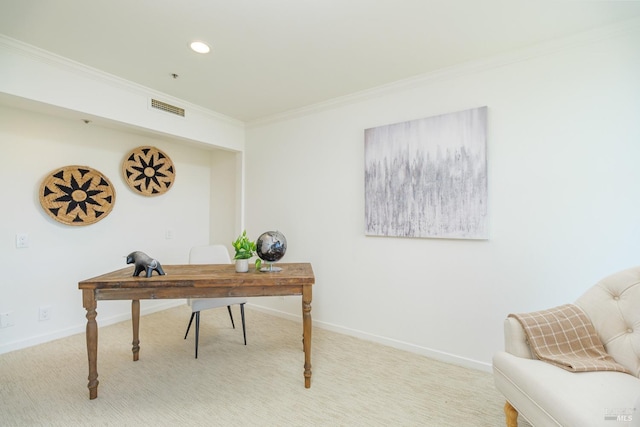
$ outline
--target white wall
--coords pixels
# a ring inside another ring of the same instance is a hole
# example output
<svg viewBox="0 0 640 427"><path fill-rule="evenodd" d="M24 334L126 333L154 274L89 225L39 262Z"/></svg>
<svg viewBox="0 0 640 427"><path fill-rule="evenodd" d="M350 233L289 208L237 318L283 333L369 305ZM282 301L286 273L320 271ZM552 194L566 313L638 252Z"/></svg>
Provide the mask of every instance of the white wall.
<svg viewBox="0 0 640 427"><path fill-rule="evenodd" d="M0 150L4 164L0 171L2 201L0 211L0 265L3 276L0 282L0 313L10 313L15 326L0 329L0 353L5 352L83 331L87 323L77 282L125 266L123 257L134 250L141 250L165 263L187 263L189 247L222 241L230 247L231 238L239 231L242 175L237 161L244 146L244 127L242 123L67 60L0 35L0 137ZM40 182L54 168L73 164L90 166L107 175L116 188L116 204L109 216L95 224L83 227L66 226L49 218L40 207L38 195ZM127 187L121 175L122 156L140 145L153 145L165 151L177 167L175 185L163 196L150 198L136 195ZM119 301L103 301L98 304L98 323L103 325L130 318L130 303ZM148 108L150 98L176 103L187 110L185 117L175 117ZM182 303L178 301L142 301L143 313ZM15 233L29 233L30 248L16 249ZM37 321L40 306L52 306L51 321ZM164 237L169 228L175 237L169 240ZM90 119L88 126L80 119Z"/></svg>
<svg viewBox="0 0 640 427"><path fill-rule="evenodd" d="M616 32L594 33L519 53L459 67L314 108L309 108L271 122L255 123L246 132L246 222L249 233L256 236L269 229L280 229L288 239L288 252L282 262L311 261L316 275L312 315L318 325L488 371L492 354L502 347L502 322L508 313L537 310L573 301L600 277L637 264L640 251L640 53L640 33L637 27ZM364 129L487 105L489 109L488 157L490 205L490 240L484 241L364 237ZM300 318L299 299L261 299L261 305Z"/></svg>
<svg viewBox="0 0 640 427"><path fill-rule="evenodd" d="M209 242L210 163L208 151L93 125L77 120L63 119L3 106L0 110L0 147L4 164L0 171L3 203L0 212L0 258L2 262L2 284L0 288L0 313L12 312L16 326L0 329L0 352L6 351L82 330L86 322L78 281L126 266L124 256L135 250L141 250L165 263L186 263L189 247ZM87 165L102 172L110 179L116 190L116 200L113 210L107 217L92 225L77 227L62 224L50 218L40 206L38 195L41 182L53 169L67 165ZM174 163L176 171L175 185L161 197L146 197L135 194L125 183L121 170L124 154L140 145L153 145L166 152ZM128 318L130 312L129 303L104 301L98 307L100 325ZM142 301L143 310L148 311L180 302L172 301ZM29 248L16 249L15 233L28 233L30 240ZM38 321L39 306L52 306L52 318L48 321ZM173 230L174 238L169 240L164 237L167 229Z"/></svg>
<svg viewBox="0 0 640 427"><path fill-rule="evenodd" d="M242 198L242 153L223 150L213 150L211 154L210 170L211 176L210 197L211 201L209 213L210 219L210 234L209 239L210 243L220 243L227 246L232 256L233 249L231 244L236 238L243 226L242 211L243 207Z"/></svg>
<svg viewBox="0 0 640 427"><path fill-rule="evenodd" d="M637 264L640 200L636 186L640 173L636 165L640 147L640 57L638 29L625 29L618 34L602 33L600 38L574 39L521 53L455 68L303 110L277 120L254 124L246 133L242 125L197 109L188 123L164 120L147 109L148 93L97 73L30 50L17 53L16 43L0 41L0 95L13 101L19 98L51 105L73 114L57 117L0 106L0 147L2 151L0 229L0 313L12 312L16 326L0 329L0 353L84 330L84 312L76 282L124 265L121 257L133 249L145 250L165 263L185 262L189 246L232 239L244 224L251 236L273 228L283 231L290 247L284 261L311 261L317 277L313 306L314 324L470 366L488 369L492 352L502 347L502 319L510 312L534 310L574 300L584 289L604 275ZM364 237L363 129L485 105L489 107L490 240L486 241L380 238ZM97 224L78 228L58 224L43 213L37 199L37 186L48 171L66 164L86 164L106 173L118 188L115 211ZM120 177L120 163L124 152L142 144L155 145L170 154L177 167L176 187L159 199L145 199L131 193ZM128 302L99 302L99 324L129 318ZM284 315L300 318L300 298L254 300ZM32 241L29 249L15 249L15 232L28 232ZM40 305L52 305L52 320L38 323L37 312ZM102 120L86 125L78 119L77 111ZM142 310L161 308L165 302L145 301ZM174 228L175 240L165 240L166 227ZM152 227L140 227L141 217L150 217ZM246 149L246 174L243 178L242 149ZM207 149L184 141L201 141ZM210 152L211 145L229 150ZM125 105L127 114L116 111Z"/></svg>

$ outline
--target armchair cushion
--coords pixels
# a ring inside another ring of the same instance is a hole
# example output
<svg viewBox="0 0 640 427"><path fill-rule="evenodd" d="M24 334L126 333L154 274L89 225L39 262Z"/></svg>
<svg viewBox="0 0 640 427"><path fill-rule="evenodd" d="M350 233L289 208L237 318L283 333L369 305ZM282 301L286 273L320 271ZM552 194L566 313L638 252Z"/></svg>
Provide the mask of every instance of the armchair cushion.
<svg viewBox="0 0 640 427"><path fill-rule="evenodd" d="M640 383L638 378L628 374L612 371L582 372L576 373L565 370L539 360L524 359L505 352L497 352L493 359L495 385L513 406L534 426L594 426L613 427L617 424L604 419L606 411L634 409L640 400ZM632 414L634 418L638 416L638 411Z"/></svg>

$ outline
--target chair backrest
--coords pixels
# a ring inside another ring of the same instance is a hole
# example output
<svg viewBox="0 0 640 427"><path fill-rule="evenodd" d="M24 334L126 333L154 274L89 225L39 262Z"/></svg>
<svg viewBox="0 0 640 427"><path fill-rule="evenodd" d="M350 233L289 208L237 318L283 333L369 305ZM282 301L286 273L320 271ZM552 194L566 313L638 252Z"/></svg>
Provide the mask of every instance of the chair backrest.
<svg viewBox="0 0 640 427"><path fill-rule="evenodd" d="M190 250L189 257L189 264L231 264L231 259L228 250L224 245L220 244L194 247Z"/></svg>
<svg viewBox="0 0 640 427"><path fill-rule="evenodd" d="M607 352L619 363L632 371L634 375L640 377L640 267L635 267L616 273L605 278L588 290L576 301L576 305L580 306L588 316L593 324Z"/></svg>

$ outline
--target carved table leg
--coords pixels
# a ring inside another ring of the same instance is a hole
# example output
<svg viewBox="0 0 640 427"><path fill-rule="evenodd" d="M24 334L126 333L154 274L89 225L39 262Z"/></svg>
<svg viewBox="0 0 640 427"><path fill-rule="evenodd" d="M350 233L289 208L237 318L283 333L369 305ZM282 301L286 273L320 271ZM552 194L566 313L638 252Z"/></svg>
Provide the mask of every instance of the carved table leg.
<svg viewBox="0 0 640 427"><path fill-rule="evenodd" d="M87 320L86 331L86 339L88 359L88 366L89 370L88 379L88 384L90 399L94 399L97 398L97 390L99 382L97 379L98 375L97 370L97 353L98 331L96 319L97 315L96 309L97 305L93 290L83 290L83 305L87 312L86 316Z"/></svg>
<svg viewBox="0 0 640 427"><path fill-rule="evenodd" d="M133 337L132 346L133 357L133 361L139 361L139 352L140 348L139 343L139 329L140 307L140 300L132 300L132 317Z"/></svg>
<svg viewBox="0 0 640 427"><path fill-rule="evenodd" d="M517 427L518 422L517 424L518 413L516 409L507 401L504 406L504 410L506 417L506 426L509 427Z"/></svg>
<svg viewBox="0 0 640 427"><path fill-rule="evenodd" d="M311 378L312 373L311 368L311 349L312 327L311 312L312 290L311 285L304 285L303 288L302 300L303 320L303 344L305 356L304 370L305 384L305 388L310 388Z"/></svg>

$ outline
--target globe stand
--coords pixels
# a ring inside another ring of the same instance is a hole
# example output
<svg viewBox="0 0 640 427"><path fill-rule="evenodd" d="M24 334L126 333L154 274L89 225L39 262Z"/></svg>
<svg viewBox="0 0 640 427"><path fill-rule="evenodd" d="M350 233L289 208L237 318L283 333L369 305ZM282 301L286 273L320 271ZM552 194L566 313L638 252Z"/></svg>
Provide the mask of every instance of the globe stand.
<svg viewBox="0 0 640 427"><path fill-rule="evenodd" d="M278 272L282 271L282 268L273 266L273 262L269 262L271 263L267 263L267 266L260 269L261 272L266 272L270 273L274 272Z"/></svg>

